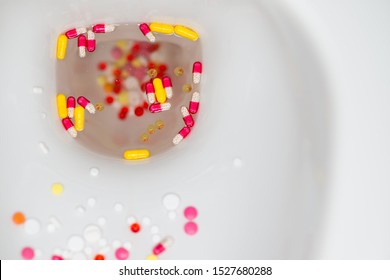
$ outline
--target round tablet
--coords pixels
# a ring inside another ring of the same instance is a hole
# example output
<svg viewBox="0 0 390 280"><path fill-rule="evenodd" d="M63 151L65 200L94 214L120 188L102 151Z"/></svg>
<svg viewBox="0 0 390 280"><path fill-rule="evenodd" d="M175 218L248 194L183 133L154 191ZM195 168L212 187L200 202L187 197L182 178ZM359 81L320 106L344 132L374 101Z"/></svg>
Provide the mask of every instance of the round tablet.
<svg viewBox="0 0 390 280"><path fill-rule="evenodd" d="M68 249L72 251L73 252L78 252L83 250L85 245L85 241L84 240L81 236L75 235L74 235L69 238L67 243Z"/></svg>
<svg viewBox="0 0 390 280"><path fill-rule="evenodd" d="M184 209L184 214L185 218L189 220L193 220L197 217L198 213L198 212L196 208L192 206L189 206Z"/></svg>
<svg viewBox="0 0 390 280"><path fill-rule="evenodd" d="M187 222L184 226L184 230L186 234L191 235L195 235L197 233L198 229L198 225L194 222Z"/></svg>
<svg viewBox="0 0 390 280"><path fill-rule="evenodd" d="M84 230L84 237L86 241L91 243L98 242L101 237L101 230L98 226L94 225L88 225Z"/></svg>
<svg viewBox="0 0 390 280"><path fill-rule="evenodd" d="M180 203L180 197L177 195L173 193L168 193L170 194L166 194L163 198L163 204L165 208L169 210L173 210L177 209Z"/></svg>
<svg viewBox="0 0 390 280"><path fill-rule="evenodd" d="M22 258L26 260L30 260L33 259L35 254L34 251L31 247L27 247L23 248L21 252Z"/></svg>
<svg viewBox="0 0 390 280"><path fill-rule="evenodd" d="M24 229L27 234L32 235L37 234L40 230L40 223L35 219L27 219L24 224Z"/></svg>

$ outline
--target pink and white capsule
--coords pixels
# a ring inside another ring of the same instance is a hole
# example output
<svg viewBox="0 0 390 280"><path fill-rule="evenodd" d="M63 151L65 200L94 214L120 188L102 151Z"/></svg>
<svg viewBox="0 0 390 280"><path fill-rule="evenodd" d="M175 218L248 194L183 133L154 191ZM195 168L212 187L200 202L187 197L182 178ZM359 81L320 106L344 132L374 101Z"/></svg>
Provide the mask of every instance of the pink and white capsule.
<svg viewBox="0 0 390 280"><path fill-rule="evenodd" d="M95 50L96 46L95 34L90 30L87 33L87 48L88 52L93 52Z"/></svg>
<svg viewBox="0 0 390 280"><path fill-rule="evenodd" d="M141 23L143 24L140 24L139 28L140 30L147 39L151 42L155 42L155 37L151 31L149 27L146 23Z"/></svg>
<svg viewBox="0 0 390 280"><path fill-rule="evenodd" d="M152 113L156 113L169 110L171 108L171 104L167 102L162 104L160 103L155 103L151 105L150 104L149 111Z"/></svg>
<svg viewBox="0 0 390 280"><path fill-rule="evenodd" d="M92 29L94 33L106 33L111 32L115 30L115 25L105 24L97 24L95 25L94 25Z"/></svg>
<svg viewBox="0 0 390 280"><path fill-rule="evenodd" d="M70 119L71 118L64 118L63 120L62 118L62 123L64 127L73 138L77 137L77 131L76 131L72 122Z"/></svg>
<svg viewBox="0 0 390 280"><path fill-rule="evenodd" d="M192 114L196 114L199 108L200 95L199 92L194 92L192 96L191 100L189 104L189 112Z"/></svg>
<svg viewBox="0 0 390 280"><path fill-rule="evenodd" d="M193 127L194 125L194 120L190 113L189 112L187 108L188 107L182 106L181 109L181 113L183 117L183 120L186 126L189 127Z"/></svg>
<svg viewBox="0 0 390 280"><path fill-rule="evenodd" d="M173 244L174 241L172 237L168 236L165 238L160 242L153 248L153 254L156 255L156 256L161 254L162 253Z"/></svg>
<svg viewBox="0 0 390 280"><path fill-rule="evenodd" d="M155 90L153 84L154 83L149 82L148 83L147 82L145 86L146 90L146 93L149 104L152 104L156 102L155 94Z"/></svg>
<svg viewBox="0 0 390 280"><path fill-rule="evenodd" d="M87 32L87 29L83 27L79 28L76 28L69 30L66 32L65 33L65 34L68 39L72 39L78 37L78 36Z"/></svg>
<svg viewBox="0 0 390 280"><path fill-rule="evenodd" d="M168 77L163 77L162 80L163 86L165 90L167 98L170 99L172 98L173 94L171 79Z"/></svg>
<svg viewBox="0 0 390 280"><path fill-rule="evenodd" d="M86 109L89 113L94 114L95 114L96 110L93 104L86 98L82 96L80 96L79 98L78 96L77 102L79 105Z"/></svg>
<svg viewBox="0 0 390 280"><path fill-rule="evenodd" d="M74 97L73 96L69 96L67 99L67 104L68 116L69 118L73 118L74 116L74 112L75 104L76 102Z"/></svg>
<svg viewBox="0 0 390 280"><path fill-rule="evenodd" d="M83 58L86 56L86 37L84 35L80 35L78 38L78 43L79 55L82 59Z"/></svg>
<svg viewBox="0 0 390 280"><path fill-rule="evenodd" d="M193 83L195 84L199 84L201 79L202 71L202 63L198 61L196 61L195 63L194 61L192 73L193 73Z"/></svg>
<svg viewBox="0 0 390 280"><path fill-rule="evenodd" d="M186 138L191 131L189 127L186 126L182 128L179 132L173 139L172 143L176 145L178 144L185 138Z"/></svg>

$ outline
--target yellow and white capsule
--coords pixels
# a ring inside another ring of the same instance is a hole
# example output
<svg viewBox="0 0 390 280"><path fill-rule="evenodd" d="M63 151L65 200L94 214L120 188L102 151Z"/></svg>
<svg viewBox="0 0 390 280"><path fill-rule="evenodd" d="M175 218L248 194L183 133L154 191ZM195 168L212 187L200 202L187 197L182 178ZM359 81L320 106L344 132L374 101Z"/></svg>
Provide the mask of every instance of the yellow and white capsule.
<svg viewBox="0 0 390 280"><path fill-rule="evenodd" d="M64 34L60 34L57 41L57 51L56 53L57 59L62 60L64 59L66 55L67 45L68 38Z"/></svg>
<svg viewBox="0 0 390 280"><path fill-rule="evenodd" d="M174 33L174 28L172 25L168 24L153 22L149 25L150 30L153 32L170 35Z"/></svg>
<svg viewBox="0 0 390 280"><path fill-rule="evenodd" d="M167 98L166 92L163 85L162 81L160 78L156 78L154 79L153 80L153 84L155 92L155 97L156 95L157 102L161 103L161 104L166 102Z"/></svg>
<svg viewBox="0 0 390 280"><path fill-rule="evenodd" d="M66 96L63 94L58 94L57 97L57 108L58 116L62 119L68 117L68 113L67 102Z"/></svg>
<svg viewBox="0 0 390 280"><path fill-rule="evenodd" d="M190 40L195 41L199 38L198 34L193 30L187 27L179 25L178 25L174 27L174 30L175 34L179 36Z"/></svg>
<svg viewBox="0 0 390 280"><path fill-rule="evenodd" d="M124 159L129 160L134 160L145 159L149 157L150 155L150 154L149 150L143 149L139 149L141 150L126 150L124 153Z"/></svg>
<svg viewBox="0 0 390 280"><path fill-rule="evenodd" d="M83 107L79 106L78 105L75 109L74 114L74 124L76 131L78 131L80 132L84 130L85 114L85 110Z"/></svg>

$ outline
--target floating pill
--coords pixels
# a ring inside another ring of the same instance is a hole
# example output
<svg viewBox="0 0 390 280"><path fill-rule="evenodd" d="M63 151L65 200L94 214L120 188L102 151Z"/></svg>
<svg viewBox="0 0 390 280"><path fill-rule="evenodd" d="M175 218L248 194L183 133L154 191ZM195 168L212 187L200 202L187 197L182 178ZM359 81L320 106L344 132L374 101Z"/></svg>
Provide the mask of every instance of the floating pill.
<svg viewBox="0 0 390 280"><path fill-rule="evenodd" d="M160 129L164 128L164 122L161 120L157 120L155 123L155 125L157 128L157 129L161 130Z"/></svg>
<svg viewBox="0 0 390 280"><path fill-rule="evenodd" d="M67 39L66 35L60 34L57 41L57 51L56 53L57 59L62 60L65 58L66 54L67 47L67 43L68 37Z"/></svg>
<svg viewBox="0 0 390 280"><path fill-rule="evenodd" d="M191 131L189 127L186 126L182 128L179 132L173 139L172 143L176 145L178 144L185 138L186 138Z"/></svg>
<svg viewBox="0 0 390 280"><path fill-rule="evenodd" d="M152 254L150 256L149 254L146 258L146 260L157 260L158 259L156 255Z"/></svg>
<svg viewBox="0 0 390 280"><path fill-rule="evenodd" d="M62 194L64 188L62 184L58 183L54 183L51 187L51 190L54 195L58 195Z"/></svg>
<svg viewBox="0 0 390 280"><path fill-rule="evenodd" d="M194 61L192 73L193 73L193 83L195 84L199 84L201 79L202 71L202 63L198 61L196 61L195 63Z"/></svg>
<svg viewBox="0 0 390 280"><path fill-rule="evenodd" d="M67 99L67 114L69 118L73 118L74 114L75 102L76 104L75 98L73 96L69 96Z"/></svg>
<svg viewBox="0 0 390 280"><path fill-rule="evenodd" d="M184 69L181 67L176 67L174 70L174 74L177 76L182 76L184 73Z"/></svg>
<svg viewBox="0 0 390 280"><path fill-rule="evenodd" d="M190 221L191 222L187 222L184 226L184 230L187 235L194 235L196 234L198 230L198 226L197 223Z"/></svg>
<svg viewBox="0 0 390 280"><path fill-rule="evenodd" d="M52 260L64 260L61 256L57 255L53 255L51 259Z"/></svg>
<svg viewBox="0 0 390 280"><path fill-rule="evenodd" d="M182 91L185 93L190 93L192 90L192 85L190 84L184 84L182 88Z"/></svg>
<svg viewBox="0 0 390 280"><path fill-rule="evenodd" d="M141 23L143 24L140 24L139 28L145 37L151 42L155 42L155 37L152 33L149 27L146 23Z"/></svg>
<svg viewBox="0 0 390 280"><path fill-rule="evenodd" d="M77 101L79 105L80 105L88 111L89 113L94 114L95 114L96 110L93 104L86 98L82 96L81 96L79 97L78 97Z"/></svg>
<svg viewBox="0 0 390 280"><path fill-rule="evenodd" d="M135 108L134 112L137 117L139 117L143 115L144 113L144 109L140 106L139 106Z"/></svg>
<svg viewBox="0 0 390 280"><path fill-rule="evenodd" d="M154 78L158 75L158 71L154 68L150 69L147 71L147 73L150 78Z"/></svg>
<svg viewBox="0 0 390 280"><path fill-rule="evenodd" d="M65 34L68 39L72 39L78 37L78 36L87 32L87 29L83 27L79 28L77 28L71 29L65 32Z"/></svg>
<svg viewBox="0 0 390 280"><path fill-rule="evenodd" d="M28 260L29 260L33 259L35 254L33 249L30 247L25 247L24 249L23 247L21 254L23 258L23 259Z"/></svg>
<svg viewBox="0 0 390 280"><path fill-rule="evenodd" d="M181 112L183 119L184 122L187 127L192 127L194 126L194 122L193 118L189 112L187 108L188 107L182 106L181 108Z"/></svg>
<svg viewBox="0 0 390 280"><path fill-rule="evenodd" d="M14 224L19 225L24 223L26 219L24 214L21 212L17 212L12 216L12 220Z"/></svg>
<svg viewBox="0 0 390 280"><path fill-rule="evenodd" d="M74 123L76 131L80 132L84 130L85 115L84 111L85 111L83 107L79 106L78 105L75 109L74 118L75 123Z"/></svg>
<svg viewBox="0 0 390 280"><path fill-rule="evenodd" d="M195 41L197 40L199 36L198 35L195 31L187 27L178 25L174 27L174 30L175 34L179 36L190 40Z"/></svg>
<svg viewBox="0 0 390 280"><path fill-rule="evenodd" d="M88 52L93 52L95 50L96 46L96 41L94 31L93 33L90 29L87 33L87 48Z"/></svg>
<svg viewBox="0 0 390 280"><path fill-rule="evenodd" d="M174 28L173 26L169 24L159 23L154 22L150 24L149 27L151 31L163 34L167 34L169 35L174 33Z"/></svg>
<svg viewBox="0 0 390 280"><path fill-rule="evenodd" d="M174 241L172 237L168 236L161 241L153 248L153 254L157 256L164 252L164 251L172 245Z"/></svg>
<svg viewBox="0 0 390 280"><path fill-rule="evenodd" d="M162 80L163 86L165 90L166 94L166 97L169 99L171 99L173 95L172 85L171 80L169 77L163 77Z"/></svg>
<svg viewBox="0 0 390 280"><path fill-rule="evenodd" d="M67 118L62 119L62 123L64 127L73 138L77 137L77 131L76 131L72 122L70 119L71 118L65 117Z"/></svg>
<svg viewBox="0 0 390 280"><path fill-rule="evenodd" d="M161 103L165 103L167 98L167 96L165 90L163 86L162 80L160 78L157 78L153 79L153 84L155 92L155 94L157 102Z"/></svg>
<svg viewBox="0 0 390 280"><path fill-rule="evenodd" d="M95 109L98 111L103 111L104 109L104 104L102 103L96 103L95 105Z"/></svg>
<svg viewBox="0 0 390 280"><path fill-rule="evenodd" d="M184 214L185 218L189 220L193 220L197 217L198 213L198 212L196 208L192 206L189 206L184 209Z"/></svg>
<svg viewBox="0 0 390 280"><path fill-rule="evenodd" d="M147 130L149 134L154 134L155 132L155 126L152 124L148 126Z"/></svg>
<svg viewBox="0 0 390 280"><path fill-rule="evenodd" d="M149 139L149 134L147 133L142 133L140 137L140 140L143 142L147 142Z"/></svg>
<svg viewBox="0 0 390 280"><path fill-rule="evenodd" d="M58 116L62 119L66 118L68 115L67 105L66 96L63 94L58 94L57 97L57 106Z"/></svg>
<svg viewBox="0 0 390 280"><path fill-rule="evenodd" d="M141 150L128 150L124 152L124 158L127 160L136 160L148 158L150 155L150 154L149 150L143 149Z"/></svg>
<svg viewBox="0 0 390 280"><path fill-rule="evenodd" d="M139 223L132 223L134 224L130 225L130 229L133 233L137 233L139 232L141 228Z"/></svg>
<svg viewBox="0 0 390 280"><path fill-rule="evenodd" d="M115 251L115 255L116 259L120 260L124 260L128 259L129 255L129 254L128 250L122 247L120 247Z"/></svg>
<svg viewBox="0 0 390 280"><path fill-rule="evenodd" d="M149 82L145 84L146 93L149 104L152 104L156 102L155 95L155 90L153 84L150 82Z"/></svg>
<svg viewBox="0 0 390 280"><path fill-rule="evenodd" d="M105 24L97 24L95 25L94 25L92 29L94 33L106 33L111 32L115 30L115 25Z"/></svg>
<svg viewBox="0 0 390 280"><path fill-rule="evenodd" d="M105 259L104 255L100 254L97 254L94 258L94 260L105 260Z"/></svg>
<svg viewBox="0 0 390 280"><path fill-rule="evenodd" d="M156 113L166 111L170 109L171 108L171 104L169 103L165 103L161 104L159 103L155 103L151 105L150 104L149 111L152 113Z"/></svg>
<svg viewBox="0 0 390 280"><path fill-rule="evenodd" d="M83 58L86 56L86 37L84 35L80 35L78 38L78 45L79 55L82 59Z"/></svg>
<svg viewBox="0 0 390 280"><path fill-rule="evenodd" d="M199 106L200 96L199 92L194 92L192 96L191 100L189 104L189 112L192 114L196 114L198 110Z"/></svg>

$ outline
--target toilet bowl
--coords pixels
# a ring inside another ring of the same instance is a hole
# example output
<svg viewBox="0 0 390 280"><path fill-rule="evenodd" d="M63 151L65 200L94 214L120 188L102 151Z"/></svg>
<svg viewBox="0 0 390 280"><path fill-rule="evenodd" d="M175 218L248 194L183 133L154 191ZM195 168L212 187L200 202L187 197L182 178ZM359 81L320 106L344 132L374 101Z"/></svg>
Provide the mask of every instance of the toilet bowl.
<svg viewBox="0 0 390 280"><path fill-rule="evenodd" d="M19 259L23 246L33 247L41 253L35 258L48 259L56 252L66 253L67 258L90 258L100 250L97 245L86 245L88 251L74 252L67 247L71 236L82 235L86 226L99 224L107 258L114 258L117 245L127 243L131 259L144 259L157 241L167 235L175 237L174 245L162 255L162 259L243 259L310 258L312 241L315 236L322 207L322 194L326 179L329 146L328 135L328 85L314 43L309 40L301 26L283 9L269 1L188 1L42 1L38 4L27 1L3 4L1 18L6 24L0 32L5 41L0 48L2 75L1 113L3 132L1 149L3 173L0 179L3 229L0 240L0 257L4 259ZM153 21L189 26L199 33L201 58L204 66L201 87L201 105L192 134L181 143L142 161L131 162L112 152L100 151L93 138L81 141L68 136L57 116L55 99L57 92L56 60L55 52L58 35L75 26L91 26L96 23L132 24ZM27 217L38 221L41 229L31 236L10 220L15 211L23 211ZM186 222L182 212L189 205L195 205L199 212L196 222L200 228L195 236L187 236L182 228ZM129 217L146 222L138 235L130 235L127 223ZM174 210L165 209L162 199L168 193L180 198L180 205ZM53 183L61 183L65 191L56 197L50 190ZM60 222L54 233L48 230L53 218Z"/></svg>

